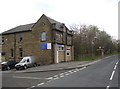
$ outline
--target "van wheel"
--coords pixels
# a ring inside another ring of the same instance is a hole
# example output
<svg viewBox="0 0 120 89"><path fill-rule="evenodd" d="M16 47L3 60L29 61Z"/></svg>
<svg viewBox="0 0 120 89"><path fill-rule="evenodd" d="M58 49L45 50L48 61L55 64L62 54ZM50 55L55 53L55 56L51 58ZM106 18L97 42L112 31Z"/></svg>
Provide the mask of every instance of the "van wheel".
<svg viewBox="0 0 120 89"><path fill-rule="evenodd" d="M27 66L25 64L24 69L27 69Z"/></svg>
<svg viewBox="0 0 120 89"><path fill-rule="evenodd" d="M35 62L33 66L36 67L37 65Z"/></svg>

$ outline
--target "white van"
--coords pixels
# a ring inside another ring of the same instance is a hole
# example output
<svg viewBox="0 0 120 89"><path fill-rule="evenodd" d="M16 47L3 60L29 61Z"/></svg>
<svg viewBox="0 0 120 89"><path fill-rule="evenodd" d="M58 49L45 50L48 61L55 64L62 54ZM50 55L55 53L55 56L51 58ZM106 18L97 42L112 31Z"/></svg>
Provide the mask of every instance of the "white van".
<svg viewBox="0 0 120 89"><path fill-rule="evenodd" d="M16 70L23 69L27 69L29 67L36 66L37 65L36 60L37 59L33 56L26 56L28 57L24 57L20 62L15 65Z"/></svg>

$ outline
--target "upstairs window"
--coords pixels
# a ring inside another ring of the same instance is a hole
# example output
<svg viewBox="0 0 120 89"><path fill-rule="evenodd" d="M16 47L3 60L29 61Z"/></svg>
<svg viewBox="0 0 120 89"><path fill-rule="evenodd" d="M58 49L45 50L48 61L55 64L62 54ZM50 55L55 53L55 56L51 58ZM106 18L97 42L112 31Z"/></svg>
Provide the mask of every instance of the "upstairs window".
<svg viewBox="0 0 120 89"><path fill-rule="evenodd" d="M46 32L42 32L41 36L41 40L44 41L46 41Z"/></svg>
<svg viewBox="0 0 120 89"><path fill-rule="evenodd" d="M21 43L23 39L23 35L21 33L19 36L19 40Z"/></svg>
<svg viewBox="0 0 120 89"><path fill-rule="evenodd" d="M20 36L20 43L23 39L22 36L21 38Z"/></svg>
<svg viewBox="0 0 120 89"><path fill-rule="evenodd" d="M63 36L62 33L56 33L56 40L58 43L62 43Z"/></svg>
<svg viewBox="0 0 120 89"><path fill-rule="evenodd" d="M21 48L19 48L19 56L22 57L23 57L23 49Z"/></svg>
<svg viewBox="0 0 120 89"><path fill-rule="evenodd" d="M67 36L67 44L72 45L72 37L71 36Z"/></svg>
<svg viewBox="0 0 120 89"><path fill-rule="evenodd" d="M2 36L2 44L4 44L5 40L4 36L3 38Z"/></svg>

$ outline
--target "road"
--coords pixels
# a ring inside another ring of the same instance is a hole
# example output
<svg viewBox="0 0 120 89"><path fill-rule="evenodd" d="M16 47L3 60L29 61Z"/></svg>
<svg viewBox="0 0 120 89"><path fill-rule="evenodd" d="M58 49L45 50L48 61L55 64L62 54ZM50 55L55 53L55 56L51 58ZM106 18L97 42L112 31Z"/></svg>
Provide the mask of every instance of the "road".
<svg viewBox="0 0 120 89"><path fill-rule="evenodd" d="M79 69L66 70L56 71L43 72L29 73L17 73L14 71L7 71L2 73L2 86L5 87L25 87L30 89L34 89L36 87L104 87L106 89L111 89L111 87L116 87L116 89L118 89L117 87L119 86L120 82L118 84L118 80L120 80L118 76L118 70L120 68L119 59L118 61L118 56L112 56L98 62L90 66L81 68ZM118 67L119 65L119 68Z"/></svg>

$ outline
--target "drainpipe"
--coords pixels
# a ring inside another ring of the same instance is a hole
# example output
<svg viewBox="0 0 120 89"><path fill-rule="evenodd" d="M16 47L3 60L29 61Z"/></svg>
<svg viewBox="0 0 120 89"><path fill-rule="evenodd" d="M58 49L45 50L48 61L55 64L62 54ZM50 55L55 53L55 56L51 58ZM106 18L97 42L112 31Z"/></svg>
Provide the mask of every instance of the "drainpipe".
<svg viewBox="0 0 120 89"><path fill-rule="evenodd" d="M14 61L16 61L16 34L14 32Z"/></svg>

